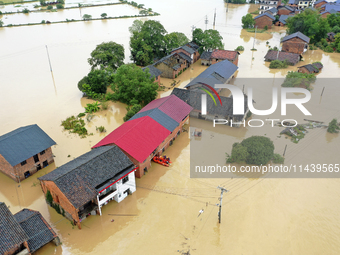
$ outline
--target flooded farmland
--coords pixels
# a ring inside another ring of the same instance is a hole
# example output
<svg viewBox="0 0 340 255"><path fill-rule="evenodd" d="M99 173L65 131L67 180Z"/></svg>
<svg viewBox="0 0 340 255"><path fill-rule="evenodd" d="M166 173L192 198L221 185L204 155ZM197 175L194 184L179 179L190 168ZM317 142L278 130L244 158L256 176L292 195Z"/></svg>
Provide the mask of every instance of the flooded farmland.
<svg viewBox="0 0 340 255"><path fill-rule="evenodd" d="M37 124L58 144L52 147L56 162L19 184L0 173L0 201L6 202L13 214L26 207L40 211L61 238L62 245L57 247L50 243L35 254L180 254L189 251L194 254L340 254L340 218L340 179L298 179L246 178L196 179L190 178L189 166L190 158L190 134L185 131L165 153L175 161L168 169L154 163L147 175L137 181L137 191L120 203L112 202L103 207L103 216L91 216L84 221L82 230L78 229L51 208L47 206L37 178L87 151L106 135L96 132L96 126L104 126L109 133L122 124L126 105L119 103L110 103L108 110L98 112L90 122L86 122L86 127L92 135L84 139L64 131L60 125L62 120L84 111L84 107L90 100L83 98L76 83L91 70L86 60L96 45L106 41L112 41L125 45L125 63L130 62L128 29L134 19L126 19L8 28L0 28L0 117L0 135L24 125ZM205 1L175 0L170 4L163 1L150 0L142 3L162 15L144 19L154 19L160 21L168 32L179 31L191 38L191 25L205 29L204 19L208 16L208 28L212 28L214 11L216 7L216 28L224 38L225 49L234 49L241 44L245 49L239 57L239 69L232 83L241 89L244 83L241 78L262 78L273 79L273 86L279 86L274 80L285 77L288 71L296 70L296 66L278 70L269 69L263 58L268 49L267 42L273 47L278 45L286 30L277 28L255 35L241 29L241 16L257 8L253 5L228 5L228 13L222 0ZM233 143L253 135L266 135L274 141L275 152L282 154L287 143L286 163L305 164L313 160L319 163L339 162L340 140L339 135L326 133L324 129L314 129L296 145L283 137L278 138L278 129L266 125L263 129L237 128L222 127L217 130L211 130L211 123L191 118L191 126L203 128L203 139L219 141L220 155L212 155L222 164L225 152L230 152ZM340 118L340 107L337 97L340 93L340 87L335 84L325 84L321 78L339 78L340 54L312 50L304 54L304 64L320 61L324 66L313 87L310 109L315 117L327 123L333 118ZM176 87L183 87L206 68L197 63L176 79ZM220 192L219 185L230 191L223 196L222 223L218 224L217 215ZM52 77L48 62L46 45L49 51L53 73ZM162 84L169 88L174 80L162 79ZM166 96L172 91L166 88L159 96ZM292 112L291 117L301 120L299 113ZM268 106L257 100L259 108ZM41 13L46 21L50 13ZM265 86L260 92L270 94ZM322 99L320 95L323 87L326 87ZM254 43L257 51L250 51ZM261 98L261 94L255 94L256 99ZM197 217L202 208L204 213Z"/></svg>

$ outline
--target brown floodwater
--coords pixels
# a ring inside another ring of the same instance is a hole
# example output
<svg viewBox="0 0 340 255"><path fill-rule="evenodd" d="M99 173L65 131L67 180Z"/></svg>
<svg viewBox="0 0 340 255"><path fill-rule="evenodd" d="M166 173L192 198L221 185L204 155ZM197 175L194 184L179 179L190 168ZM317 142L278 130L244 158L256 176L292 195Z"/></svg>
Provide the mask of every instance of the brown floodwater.
<svg viewBox="0 0 340 255"><path fill-rule="evenodd" d="M111 202L103 208L103 216L91 216L85 220L81 231L75 228L46 204L37 178L86 152L106 134L96 132L96 127L104 126L109 133L122 124L127 105L119 103L110 103L108 110L98 112L86 126L92 135L82 139L78 136L64 131L60 125L62 120L84 111L84 106L93 100L84 99L77 88L77 82L91 70L86 60L97 44L112 40L125 46L125 62L129 62L129 27L134 19L123 19L43 26L0 28L0 117L0 135L19 127L36 123L58 143L52 148L56 162L19 184L0 173L0 201L4 201L14 213L25 207L40 211L60 236L63 245L56 247L51 243L40 250L36 254L180 254L188 251L195 254L340 254L340 218L340 183L338 179L273 179L267 178L191 179L189 170L190 142L200 142L189 138L189 133L183 133L165 153L175 162L168 168L155 164L143 178L137 180L137 191L120 203ZM268 49L267 40L272 47L279 46L280 38L285 35L285 29L276 27L255 36L241 29L241 17L257 8L253 5L227 5L220 0L206 1L174 1L170 4L163 1L151 0L144 4L162 15L148 19L159 20L168 32L179 31L191 38L191 25L205 29L204 16L208 16L208 28L212 28L214 11L216 7L216 29L220 31L226 49L234 49L240 45L246 47L239 57L239 70L232 82L235 86L247 88L250 83L240 78L268 78L273 80L273 84L254 88L255 106L264 109L270 105L260 99L271 94L271 88L280 86L277 78L284 78L288 71L296 70L299 65L280 70L270 70L263 59ZM328 134L325 129L313 129L296 145L283 136L279 137L280 127L271 128L267 123L262 129L219 127L213 130L211 122L191 119L191 126L203 128L202 141L215 143L220 152L207 154L219 163L224 164L225 152L230 153L232 144L252 135L266 135L274 141L275 151L282 154L287 144L286 163L305 164L310 162L329 163L338 160L340 148L339 134ZM314 119L328 122L335 117L340 118L340 106L336 96L340 94L340 87L320 79L313 85L312 98L308 105ZM321 61L325 66L317 78L339 78L340 54L315 50L304 53L304 64ZM176 79L176 87L183 87L206 68L196 63ZM223 198L222 223L218 224L217 217L219 198L218 184L230 190ZM165 89L159 96L165 96L171 93L171 79L161 79ZM289 116L301 122L304 116L288 107ZM54 83L50 70L45 45L48 46L54 78ZM250 51L254 43L257 51ZM279 112L274 112L273 117L279 117ZM325 86L323 97L319 96ZM197 216L202 208L204 213ZM48 12L44 18L48 20Z"/></svg>

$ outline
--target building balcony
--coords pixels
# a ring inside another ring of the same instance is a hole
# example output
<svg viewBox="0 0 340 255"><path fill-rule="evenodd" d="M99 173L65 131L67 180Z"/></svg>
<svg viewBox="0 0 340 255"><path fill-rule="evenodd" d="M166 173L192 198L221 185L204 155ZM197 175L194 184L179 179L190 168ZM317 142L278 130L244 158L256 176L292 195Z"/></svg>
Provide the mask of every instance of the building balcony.
<svg viewBox="0 0 340 255"><path fill-rule="evenodd" d="M98 205L101 206L111 199L113 199L114 196L118 194L118 193L117 189L112 189L114 190L110 190L110 192L106 193L103 195L99 196L98 201Z"/></svg>

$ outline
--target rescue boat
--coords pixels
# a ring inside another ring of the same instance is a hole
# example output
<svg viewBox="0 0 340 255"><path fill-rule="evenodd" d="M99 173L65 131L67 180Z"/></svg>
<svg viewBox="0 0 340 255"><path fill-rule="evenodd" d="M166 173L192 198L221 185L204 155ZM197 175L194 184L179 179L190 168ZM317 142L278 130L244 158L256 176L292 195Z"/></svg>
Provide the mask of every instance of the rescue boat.
<svg viewBox="0 0 340 255"><path fill-rule="evenodd" d="M169 167L172 162L171 163L170 158L166 158L166 156L154 156L153 159L153 161L164 166L165 166Z"/></svg>

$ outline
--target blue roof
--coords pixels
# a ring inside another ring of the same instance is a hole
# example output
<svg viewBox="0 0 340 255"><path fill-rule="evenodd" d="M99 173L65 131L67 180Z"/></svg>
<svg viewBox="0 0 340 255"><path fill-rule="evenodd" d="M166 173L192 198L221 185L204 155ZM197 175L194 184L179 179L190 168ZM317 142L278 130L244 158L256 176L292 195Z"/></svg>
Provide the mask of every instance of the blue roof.
<svg viewBox="0 0 340 255"><path fill-rule="evenodd" d="M293 38L297 37L306 42L309 43L310 39L310 38L299 31L297 32L296 32L292 34L285 36L282 40L282 42L289 40Z"/></svg>
<svg viewBox="0 0 340 255"><path fill-rule="evenodd" d="M286 22L287 18L292 17L289 15L281 15L279 19L279 21L283 23L284 24L288 23Z"/></svg>
<svg viewBox="0 0 340 255"><path fill-rule="evenodd" d="M51 146L56 144L38 125L34 124L29 126L21 127L8 133L4 135L0 136L0 154L13 166L14 166L32 157L42 151L51 147Z"/></svg>
<svg viewBox="0 0 340 255"><path fill-rule="evenodd" d="M314 5L315 5L322 2L329 2L326 0L319 0L315 2Z"/></svg>
<svg viewBox="0 0 340 255"><path fill-rule="evenodd" d="M337 12L340 12L340 4L331 4L329 3L325 5L325 11L329 11L333 10ZM333 11L332 13L334 13Z"/></svg>
<svg viewBox="0 0 340 255"><path fill-rule="evenodd" d="M155 108L153 109L141 112L139 112L129 119L129 121L135 119L140 118L145 116L149 116L161 125L167 129L171 132L177 127L178 127L179 123L163 112L157 108Z"/></svg>
<svg viewBox="0 0 340 255"><path fill-rule="evenodd" d="M337 11L333 9L326 11L320 13L321 15L326 13L335 14L337 13Z"/></svg>
<svg viewBox="0 0 340 255"><path fill-rule="evenodd" d="M255 17L254 20L263 16L267 16L273 20L275 20L275 17L272 15L266 12L264 13L263 13Z"/></svg>
<svg viewBox="0 0 340 255"><path fill-rule="evenodd" d="M189 86L197 84L198 82L202 82L207 84L213 87L214 88L216 83L217 84L221 84L225 83L237 70L239 68L228 60L224 60L222 61L217 63L210 66L203 72L193 80L187 85L184 87L189 87Z"/></svg>

